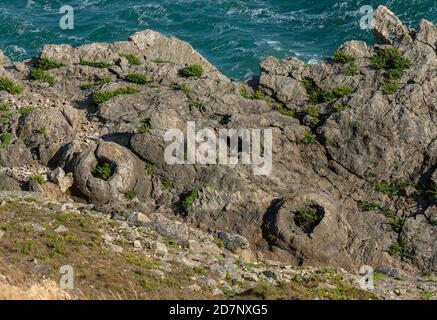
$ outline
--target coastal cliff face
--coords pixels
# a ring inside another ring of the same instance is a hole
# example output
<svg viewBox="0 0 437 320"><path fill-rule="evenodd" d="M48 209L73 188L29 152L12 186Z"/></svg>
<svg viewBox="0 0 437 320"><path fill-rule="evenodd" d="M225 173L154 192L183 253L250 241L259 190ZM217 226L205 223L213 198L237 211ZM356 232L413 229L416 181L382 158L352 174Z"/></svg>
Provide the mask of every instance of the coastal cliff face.
<svg viewBox="0 0 437 320"><path fill-rule="evenodd" d="M53 201L70 204L87 212L106 214L115 219L151 228L165 240L188 241L193 227L208 231L230 251L247 261L280 260L290 264L340 267L355 272L365 264L388 274L419 273L437 273L437 27L423 20L416 30L409 29L385 7L379 7L374 16L374 32L379 44L372 46L360 41L349 41L338 50L333 58L309 65L295 58L279 60L270 56L261 63L259 76L243 83L234 82L222 74L187 43L149 30L137 33L123 42L91 44L76 48L66 45L46 45L38 58L22 62L12 62L0 52L0 136L0 189L18 194L20 190L41 193ZM166 129L180 128L184 132L187 121L196 121L196 128L273 128L272 172L265 176L256 176L248 165L169 165L164 159ZM139 213L146 216L142 222L136 220Z"/></svg>

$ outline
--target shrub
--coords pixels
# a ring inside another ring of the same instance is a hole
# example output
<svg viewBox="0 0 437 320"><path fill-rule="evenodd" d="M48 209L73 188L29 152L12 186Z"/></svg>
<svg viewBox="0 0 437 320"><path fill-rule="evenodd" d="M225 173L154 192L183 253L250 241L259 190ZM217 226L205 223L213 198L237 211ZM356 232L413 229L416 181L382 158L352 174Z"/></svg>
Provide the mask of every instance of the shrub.
<svg viewBox="0 0 437 320"><path fill-rule="evenodd" d="M54 77L49 75L42 69L34 68L31 72L31 78L34 80L36 80L48 83L51 86L53 86L55 82L55 81Z"/></svg>
<svg viewBox="0 0 437 320"><path fill-rule="evenodd" d="M20 116L24 116L31 113L36 110L36 107L30 106L24 106L19 109Z"/></svg>
<svg viewBox="0 0 437 320"><path fill-rule="evenodd" d="M123 87L115 90L99 90L93 93L93 102L97 105L101 104L117 96L127 94L135 94L141 92L141 90L135 88L129 87Z"/></svg>
<svg viewBox="0 0 437 320"><path fill-rule="evenodd" d="M45 178L43 176L39 175L34 175L30 177L30 180L35 182L41 185L45 183Z"/></svg>
<svg viewBox="0 0 437 320"><path fill-rule="evenodd" d="M23 92L24 88L19 84L17 84L12 80L6 77L0 77L0 91L6 91L11 94L20 94Z"/></svg>
<svg viewBox="0 0 437 320"><path fill-rule="evenodd" d="M106 181L114 174L115 170L115 166L113 163L105 161L98 163L95 169L95 175L101 179Z"/></svg>
<svg viewBox="0 0 437 320"><path fill-rule="evenodd" d="M322 102L323 100L323 90L318 87L312 79L308 78L303 78L300 82L306 90L310 101L313 102Z"/></svg>
<svg viewBox="0 0 437 320"><path fill-rule="evenodd" d="M387 80L381 84L380 89L385 95L395 94L398 90L400 86L399 81L400 80Z"/></svg>
<svg viewBox="0 0 437 320"><path fill-rule="evenodd" d="M262 90L258 89L259 90L255 90L252 96L253 99L258 100L264 100L266 97L265 93Z"/></svg>
<svg viewBox="0 0 437 320"><path fill-rule="evenodd" d="M107 68L112 66L112 64L107 63L100 61L96 61L80 60L80 65L87 66L89 66L97 68Z"/></svg>
<svg viewBox="0 0 437 320"><path fill-rule="evenodd" d="M197 64L187 65L183 70L182 68L182 75L186 77L198 77L202 76L203 72L203 68L201 65Z"/></svg>
<svg viewBox="0 0 437 320"><path fill-rule="evenodd" d="M104 76L100 77L97 83L100 84L107 84L112 82L113 80L113 78L109 75L102 75Z"/></svg>
<svg viewBox="0 0 437 320"><path fill-rule="evenodd" d="M394 219L390 221L390 224L394 232L399 233L397 234L401 233L402 230L404 225L404 221L399 219Z"/></svg>
<svg viewBox="0 0 437 320"><path fill-rule="evenodd" d="M172 186L172 184L170 180L166 178L165 177L162 181L162 184L163 190L167 190L171 188Z"/></svg>
<svg viewBox="0 0 437 320"><path fill-rule="evenodd" d="M355 58L353 55L347 54L341 51L336 51L334 54L333 59L335 62L344 64L352 62L355 62Z"/></svg>
<svg viewBox="0 0 437 320"><path fill-rule="evenodd" d="M139 133L140 133L144 134L149 132L151 128L150 118L145 118L140 121L140 126L138 128Z"/></svg>
<svg viewBox="0 0 437 320"><path fill-rule="evenodd" d="M194 107L200 108L201 107L205 104L204 103L202 100L198 99L191 99L190 101L190 105Z"/></svg>
<svg viewBox="0 0 437 320"><path fill-rule="evenodd" d="M41 127L37 129L36 128L35 133L41 135L39 134L44 134L46 131L47 130L46 127Z"/></svg>
<svg viewBox="0 0 437 320"><path fill-rule="evenodd" d="M250 99L251 97L250 93L248 91L245 87L241 87L243 88L240 88L240 94L242 97Z"/></svg>
<svg viewBox="0 0 437 320"><path fill-rule="evenodd" d="M191 210L193 202L197 199L200 189L193 189L185 198L182 203L182 208L183 208L185 212L189 212Z"/></svg>
<svg viewBox="0 0 437 320"><path fill-rule="evenodd" d="M64 65L56 60L47 57L43 57L38 60L35 65L34 68L43 70L47 70L56 69L61 67L64 66Z"/></svg>
<svg viewBox="0 0 437 320"><path fill-rule="evenodd" d="M324 215L322 210L318 210L315 208L302 208L297 210L294 214L294 219L297 225L301 227L303 231L307 233L311 233L316 225L320 222Z"/></svg>
<svg viewBox="0 0 437 320"><path fill-rule="evenodd" d="M9 145L11 143L12 139L12 134L8 132L7 132L0 134L0 141L2 146Z"/></svg>
<svg viewBox="0 0 437 320"><path fill-rule="evenodd" d="M341 112L345 111L350 108L350 106L346 104L338 103L336 103L334 107L334 108L336 111L337 112Z"/></svg>
<svg viewBox="0 0 437 320"><path fill-rule="evenodd" d="M388 48L381 48L377 49L376 54L370 58L370 65L375 69L380 70L382 69L386 71L386 76L390 79L399 78L402 74L402 72L410 67L412 63L408 57L405 57L397 48L392 47Z"/></svg>
<svg viewBox="0 0 437 320"><path fill-rule="evenodd" d="M384 181L379 181L381 182L377 182L373 183L373 185L374 189L383 193L389 196L389 197L393 197L398 195L402 192L409 186L412 184L408 182L401 182L391 183Z"/></svg>
<svg viewBox="0 0 437 320"><path fill-rule="evenodd" d="M308 104L304 109L304 111L308 114L313 117L318 117L319 115L319 111L315 105L313 104Z"/></svg>
<svg viewBox="0 0 437 320"><path fill-rule="evenodd" d="M155 63L160 64L168 64L173 63L173 62L169 60L166 60L158 58L152 61Z"/></svg>
<svg viewBox="0 0 437 320"><path fill-rule="evenodd" d="M10 109L11 105L12 104L8 101L1 103L0 106L0 112L8 111Z"/></svg>
<svg viewBox="0 0 437 320"><path fill-rule="evenodd" d="M379 204L372 202L364 202L359 205L364 209L364 210L369 212L370 211L374 211L381 208Z"/></svg>
<svg viewBox="0 0 437 320"><path fill-rule="evenodd" d="M126 80L133 83L140 84L146 84L150 82L146 76L146 75L139 73L130 73L126 76Z"/></svg>
<svg viewBox="0 0 437 320"><path fill-rule="evenodd" d="M177 89L185 93L185 94L189 94L191 91L190 87L184 83L181 83L177 85Z"/></svg>
<svg viewBox="0 0 437 320"><path fill-rule="evenodd" d="M324 91L322 95L323 97L323 101L328 102L334 101L335 100L349 95L353 93L354 91L352 87L348 85L344 85L342 86L338 86L333 88L329 90Z"/></svg>
<svg viewBox="0 0 437 320"><path fill-rule="evenodd" d="M141 61L136 55L132 54L125 54L121 55L121 56L126 58L128 61L130 65L141 65Z"/></svg>
<svg viewBox="0 0 437 320"><path fill-rule="evenodd" d="M397 255L402 258L404 257L406 249L405 246L405 242L401 240L396 241L398 242L391 244L388 250L388 253L393 256Z"/></svg>
<svg viewBox="0 0 437 320"><path fill-rule="evenodd" d="M313 144L315 143L317 139L316 140L316 135L309 130L305 130L303 139L303 143L308 145L309 144Z"/></svg>
<svg viewBox="0 0 437 320"><path fill-rule="evenodd" d="M283 115L287 116L292 117L296 114L295 113L294 111L289 109L285 107L281 104L275 104L273 108L276 111L282 114Z"/></svg>
<svg viewBox="0 0 437 320"><path fill-rule="evenodd" d="M346 67L346 75L350 76L354 76L359 74L359 69L355 62L351 63Z"/></svg>
<svg viewBox="0 0 437 320"><path fill-rule="evenodd" d="M126 191L124 194L124 195L128 200L132 200L137 196L137 192L132 190L128 190L130 191Z"/></svg>

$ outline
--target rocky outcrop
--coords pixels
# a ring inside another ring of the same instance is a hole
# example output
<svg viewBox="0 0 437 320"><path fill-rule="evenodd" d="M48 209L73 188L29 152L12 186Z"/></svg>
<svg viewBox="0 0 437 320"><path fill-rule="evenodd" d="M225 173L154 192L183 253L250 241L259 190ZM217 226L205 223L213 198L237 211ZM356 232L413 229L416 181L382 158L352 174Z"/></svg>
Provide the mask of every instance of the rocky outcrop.
<svg viewBox="0 0 437 320"><path fill-rule="evenodd" d="M226 248L251 260L260 255L299 264L332 265L357 271L364 264L396 273L403 269L410 272L437 272L436 237L437 89L436 26L423 20L417 29L409 29L386 7L379 7L374 16L377 45L371 46L361 41L349 41L339 48L338 54L319 63L309 65L295 58L279 59L268 57L260 65L260 77L240 84L229 80L185 42L148 30L134 34L129 40L110 44L91 44L76 48L65 45L46 45L38 58L15 64L0 54L3 75L22 85L25 90L18 96L2 91L0 103L4 103L0 133L10 133L0 149L0 160L13 186L32 186L32 190L45 191L36 178L29 184L32 173L46 172L51 193L98 205L118 219L139 211L156 211L163 215L145 223L155 230L179 241L188 240L186 230L173 221L175 216L203 229L216 232ZM272 172L266 176L255 176L250 165L192 164L169 165L163 157L168 144L163 137L167 129L179 129L186 133L186 121L195 121L197 130L208 127L213 129L272 128ZM53 83L29 79L29 74L43 57L62 63L43 70ZM204 71L195 75L184 73L184 67L199 64ZM191 242L192 247L201 250L214 250Z"/></svg>

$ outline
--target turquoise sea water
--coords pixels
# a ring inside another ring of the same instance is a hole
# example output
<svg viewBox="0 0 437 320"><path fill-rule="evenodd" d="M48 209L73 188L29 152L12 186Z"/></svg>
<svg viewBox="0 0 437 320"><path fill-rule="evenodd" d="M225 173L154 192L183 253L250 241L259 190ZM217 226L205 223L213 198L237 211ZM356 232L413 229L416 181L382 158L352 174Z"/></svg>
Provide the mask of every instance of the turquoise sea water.
<svg viewBox="0 0 437 320"><path fill-rule="evenodd" d="M364 5L370 5L376 8L380 4L386 5L411 27L415 27L421 18L437 23L437 0L386 0L382 1L366 0L361 1L307 0L253 0L249 1L233 0L158 0L154 1L138 0L65 0L57 1L21 0L0 0L0 47L7 55L15 60L22 60L37 54L45 43L68 43L75 46L92 42L109 42L126 39L131 33L148 28L156 30L168 35L173 35L190 43L225 74L235 79L244 79L253 73L257 74L260 60L269 54L281 58L287 56L297 56L305 61L318 60L332 54L334 50L346 40L359 39L372 42L371 32L359 28L360 13L359 8ZM75 10L75 30L62 30L59 26L59 21L62 15L58 11L62 5L71 5Z"/></svg>

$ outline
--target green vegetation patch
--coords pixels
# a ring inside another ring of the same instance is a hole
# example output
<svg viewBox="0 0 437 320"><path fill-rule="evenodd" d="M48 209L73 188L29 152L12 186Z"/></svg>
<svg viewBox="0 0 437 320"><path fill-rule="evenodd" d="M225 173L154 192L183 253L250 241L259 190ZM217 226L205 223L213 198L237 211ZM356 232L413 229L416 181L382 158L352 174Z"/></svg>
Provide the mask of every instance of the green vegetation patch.
<svg viewBox="0 0 437 320"><path fill-rule="evenodd" d="M53 86L55 82L55 78L52 76L46 73L43 69L35 68L31 70L31 79L47 83L51 86Z"/></svg>
<svg viewBox="0 0 437 320"><path fill-rule="evenodd" d="M323 209L310 207L311 208L302 208L297 210L294 214L294 218L295 222L298 226L302 228L303 231L307 233L311 233L315 227L316 226L317 226L324 216L324 214Z"/></svg>
<svg viewBox="0 0 437 320"><path fill-rule="evenodd" d="M181 91L185 93L185 94L189 94L191 91L190 87L186 84L185 83L181 83L177 85L176 88Z"/></svg>
<svg viewBox="0 0 437 320"><path fill-rule="evenodd" d="M60 67L64 66L61 62L57 61L57 60L46 57L42 57L44 58L40 58L35 64L34 68L44 70L48 70L62 68Z"/></svg>
<svg viewBox="0 0 437 320"><path fill-rule="evenodd" d="M356 58L352 55L351 54L347 54L339 50L334 53L333 59L335 62L344 64L348 63L355 62Z"/></svg>
<svg viewBox="0 0 437 320"><path fill-rule="evenodd" d="M98 68L102 68L102 69L111 67L113 65L108 63L100 61L96 61L80 60L80 65L93 67Z"/></svg>
<svg viewBox="0 0 437 320"><path fill-rule="evenodd" d="M0 140L1 146L5 146L11 144L12 140L12 134L8 132L7 132L0 134Z"/></svg>
<svg viewBox="0 0 437 320"><path fill-rule="evenodd" d="M151 125L151 119L149 118L143 118L140 122L140 126L138 128L139 133L140 133L144 134L149 132L150 131L152 126Z"/></svg>
<svg viewBox="0 0 437 320"><path fill-rule="evenodd" d="M133 83L140 84L146 84L151 82L147 77L147 76L141 73L130 73L126 76L126 80Z"/></svg>
<svg viewBox="0 0 437 320"><path fill-rule="evenodd" d="M20 94L23 92L24 88L22 85L15 83L12 79L5 77L0 77L0 91L6 91L11 94L16 95L16 94Z"/></svg>
<svg viewBox="0 0 437 320"><path fill-rule="evenodd" d="M303 143L308 145L316 143L317 139L316 136L311 130L307 129L304 132L303 140L302 141Z"/></svg>
<svg viewBox="0 0 437 320"><path fill-rule="evenodd" d="M287 108L281 104L275 104L273 107L273 109L281 114L289 117L293 117L295 116L295 112L294 111Z"/></svg>
<svg viewBox="0 0 437 320"><path fill-rule="evenodd" d="M130 65L141 65L141 60L134 54L122 54L121 56L127 59Z"/></svg>
<svg viewBox="0 0 437 320"><path fill-rule="evenodd" d="M181 74L185 77L198 77L202 76L203 72L203 68L201 65L197 64L187 65L184 69L181 70Z"/></svg>
<svg viewBox="0 0 437 320"><path fill-rule="evenodd" d="M112 162L106 161L99 161L95 168L94 172L95 176L96 176L101 179L106 181L115 174L116 167Z"/></svg>

